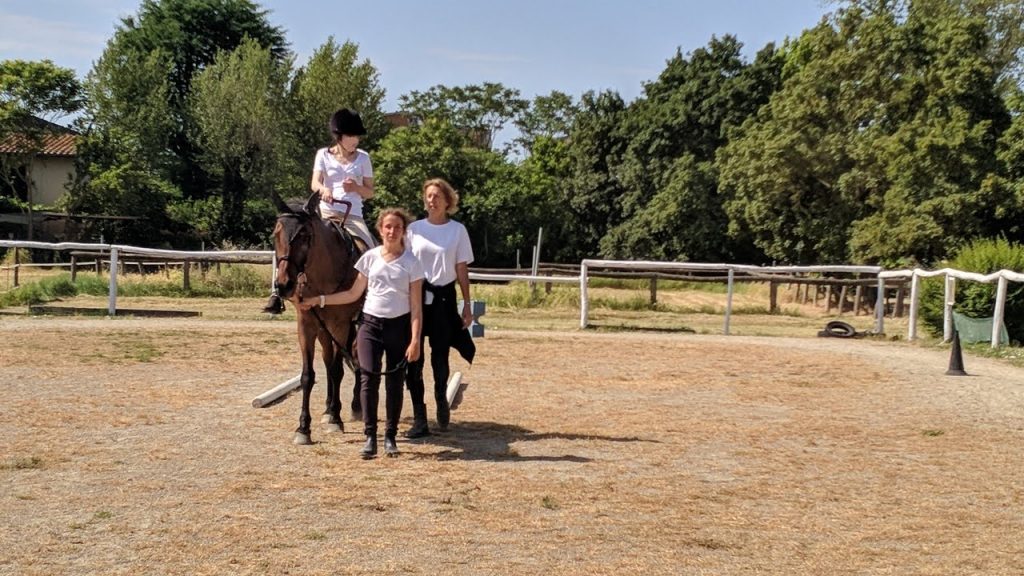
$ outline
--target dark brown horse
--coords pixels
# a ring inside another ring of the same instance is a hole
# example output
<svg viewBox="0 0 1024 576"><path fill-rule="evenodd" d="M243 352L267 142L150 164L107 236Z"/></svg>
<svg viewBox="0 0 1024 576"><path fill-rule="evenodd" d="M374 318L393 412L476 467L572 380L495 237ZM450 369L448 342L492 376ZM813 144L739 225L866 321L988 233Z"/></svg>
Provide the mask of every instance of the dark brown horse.
<svg viewBox="0 0 1024 576"><path fill-rule="evenodd" d="M274 282L276 294L295 303L300 298L337 292L351 287L357 273L353 267L361 251L350 235L340 233L334 224L321 218L319 212L319 195L313 194L303 209L283 213L278 216L273 235L277 265ZM361 299L353 304L311 308L305 311L296 306L299 349L302 357L301 387L302 391L302 408L293 443L305 445L311 444L309 399L315 380L313 365L316 341L320 342L327 375L327 394L326 409L321 420L327 431L342 431L340 385L343 374L343 359L351 357L350 347L353 333L353 323L363 306ZM358 377L357 373L352 406L354 412L359 410Z"/></svg>

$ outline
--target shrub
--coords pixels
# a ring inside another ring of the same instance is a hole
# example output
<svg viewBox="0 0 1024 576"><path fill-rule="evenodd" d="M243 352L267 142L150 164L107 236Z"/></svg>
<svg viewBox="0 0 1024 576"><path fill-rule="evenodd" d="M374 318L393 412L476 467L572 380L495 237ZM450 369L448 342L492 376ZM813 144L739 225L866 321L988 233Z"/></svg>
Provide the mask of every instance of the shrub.
<svg viewBox="0 0 1024 576"><path fill-rule="evenodd" d="M266 269L262 269L249 265L238 265L224 264L219 274L211 274L208 278L208 282L225 295L234 297L245 296L255 297L264 296L269 293L270 287L269 277L265 277Z"/></svg>
<svg viewBox="0 0 1024 576"><path fill-rule="evenodd" d="M1010 242L1004 238L977 240L959 250L953 259L943 266L959 270L987 274L1005 269L1024 273L1024 246ZM977 319L993 317L997 284L993 282L988 284L967 280L957 280L954 310ZM921 313L927 328L934 334L942 334L943 325L944 277L927 278L922 282ZM1024 283L1010 282L1008 286L1004 321L1011 341L1024 342Z"/></svg>
<svg viewBox="0 0 1024 576"><path fill-rule="evenodd" d="M70 280L70 275L65 274L25 284L13 290L0 294L0 308L12 306L29 306L48 302L59 298L75 296L78 292L77 288Z"/></svg>

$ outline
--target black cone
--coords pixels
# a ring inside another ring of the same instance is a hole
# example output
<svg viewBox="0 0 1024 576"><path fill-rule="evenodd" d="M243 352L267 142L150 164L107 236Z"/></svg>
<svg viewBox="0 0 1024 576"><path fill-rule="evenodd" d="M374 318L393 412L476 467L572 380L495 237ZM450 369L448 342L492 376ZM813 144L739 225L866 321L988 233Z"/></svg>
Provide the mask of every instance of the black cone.
<svg viewBox="0 0 1024 576"><path fill-rule="evenodd" d="M949 367L945 374L946 375L961 376L966 376L967 374L964 369L961 345L958 332L954 329Z"/></svg>

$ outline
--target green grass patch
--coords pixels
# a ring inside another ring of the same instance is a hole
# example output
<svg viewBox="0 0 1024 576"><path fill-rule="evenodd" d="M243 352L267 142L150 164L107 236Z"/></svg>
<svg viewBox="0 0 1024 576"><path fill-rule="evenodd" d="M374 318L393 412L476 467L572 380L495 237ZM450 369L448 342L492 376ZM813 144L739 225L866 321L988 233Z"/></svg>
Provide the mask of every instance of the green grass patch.
<svg viewBox="0 0 1024 576"><path fill-rule="evenodd" d="M193 297L222 298L264 297L269 293L269 271L253 265L222 265L219 272L211 266L204 278L194 271L190 278L190 290L184 290L183 274L179 269L168 276L160 274L123 274L118 277L117 293L119 297L158 297L181 298ZM41 304L79 295L104 296L109 295L109 277L85 273L78 274L74 283L67 272L24 284L8 292L0 293L0 307L23 306Z"/></svg>
<svg viewBox="0 0 1024 576"><path fill-rule="evenodd" d="M1004 346L997 348L992 348L989 342L979 342L981 343L963 344L963 349L973 355L1004 360L1015 366L1024 367L1024 349L1018 345Z"/></svg>
<svg viewBox="0 0 1024 576"><path fill-rule="evenodd" d="M551 510L556 510L560 508L560 506L552 497L548 496L544 496L541 501L541 506L546 509Z"/></svg>
<svg viewBox="0 0 1024 576"><path fill-rule="evenodd" d="M72 297L78 294L78 290L75 284L71 283L69 275L63 274L58 276L45 278L35 282L24 284L10 291L0 294L0 307L19 306L27 306L56 300L61 298Z"/></svg>
<svg viewBox="0 0 1024 576"><path fill-rule="evenodd" d="M624 299L599 297L590 299L590 304L592 308L602 308L619 311L669 311L669 307L661 303L651 304L649 297L638 295L634 295Z"/></svg>
<svg viewBox="0 0 1024 576"><path fill-rule="evenodd" d="M127 357L138 362L151 362L165 353L148 342L138 342L131 345L126 351Z"/></svg>
<svg viewBox="0 0 1024 576"><path fill-rule="evenodd" d="M579 291L577 287L553 286L551 293L546 293L543 285L537 285L535 289L531 289L526 283L516 283L507 285L474 285L471 299L484 301L491 307L515 309L542 308L579 307Z"/></svg>
<svg viewBox="0 0 1024 576"><path fill-rule="evenodd" d="M7 459L0 464L0 469L9 471L18 470L41 469L43 466L43 460L35 456L30 457L15 457Z"/></svg>

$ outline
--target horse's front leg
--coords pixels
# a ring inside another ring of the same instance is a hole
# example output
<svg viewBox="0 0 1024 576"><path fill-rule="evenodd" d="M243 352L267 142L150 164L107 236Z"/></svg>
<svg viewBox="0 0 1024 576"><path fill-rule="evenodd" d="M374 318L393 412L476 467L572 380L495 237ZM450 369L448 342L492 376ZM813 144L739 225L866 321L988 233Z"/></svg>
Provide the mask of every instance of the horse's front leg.
<svg viewBox="0 0 1024 576"><path fill-rule="evenodd" d="M340 397L340 383L342 376L342 358L328 335L326 341L322 337L321 345L325 367L327 374L327 394L325 412L321 418L321 422L326 432L344 432L344 426L340 417L341 402Z"/></svg>
<svg viewBox="0 0 1024 576"><path fill-rule="evenodd" d="M350 326L348 333L347 344L347 348L350 352L354 363L353 374L354 379L352 391L352 399L350 407L353 421L362 422L362 410L360 394L361 386L361 372L356 361L357 355L355 344L355 340L357 331L357 326L354 321Z"/></svg>
<svg viewBox="0 0 1024 576"><path fill-rule="evenodd" d="M302 403L298 426L292 442L297 445L308 445L312 444L310 427L311 423L310 406L310 397L315 381L315 372L313 368L315 341L312 335L304 334L300 329L300 337L299 341L302 358L302 371L300 379L302 390Z"/></svg>

